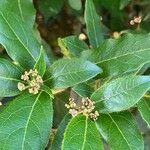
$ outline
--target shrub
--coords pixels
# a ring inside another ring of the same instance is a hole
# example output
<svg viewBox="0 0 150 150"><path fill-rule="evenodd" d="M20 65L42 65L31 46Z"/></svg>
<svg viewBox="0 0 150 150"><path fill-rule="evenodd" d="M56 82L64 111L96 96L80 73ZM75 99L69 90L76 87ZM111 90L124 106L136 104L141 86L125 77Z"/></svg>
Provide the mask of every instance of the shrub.
<svg viewBox="0 0 150 150"><path fill-rule="evenodd" d="M144 142L142 133L139 129L136 119L138 111L144 121L149 127L150 123L150 99L149 101L150 77L148 72L150 57L150 36L145 25L141 26L144 21L144 17L139 15L130 18L130 24L123 24L127 15L126 9L128 5L133 7L134 3L129 0L119 1L105 0L107 1L98 1L86 0L85 3L79 0L74 1L70 0L67 3L62 0L54 1L34 1L36 9L43 14L44 18L43 26L47 25L52 17L56 17L61 10L63 5L69 6L70 13L75 15L76 17L81 14L84 7L84 19L86 27L86 32L79 35L72 35L65 37L58 38L58 44L61 49L61 53L64 57L56 57L49 49L49 48L39 35L38 31L34 25L35 19L35 10L33 4L30 0L23 1L13 0L1 0L0 5L0 38L1 48L6 50L8 55L1 54L0 63L0 95L3 99L0 104L0 150L44 150L45 148L53 150L100 150L107 146L114 150L144 150ZM108 35L112 30L121 30L112 33L110 38ZM102 13L104 20L100 18L99 13L96 8ZM125 28L129 28L129 26L134 26L129 30L122 30ZM107 10L109 16L103 12ZM39 27L42 37L44 38L42 32ZM112 19L108 20L110 14Z"/></svg>

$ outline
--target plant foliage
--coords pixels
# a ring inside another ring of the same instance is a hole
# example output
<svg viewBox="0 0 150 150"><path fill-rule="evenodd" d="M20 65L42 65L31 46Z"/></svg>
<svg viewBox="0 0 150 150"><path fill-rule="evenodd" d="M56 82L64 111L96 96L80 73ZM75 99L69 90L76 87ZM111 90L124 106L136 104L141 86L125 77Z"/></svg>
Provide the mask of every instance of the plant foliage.
<svg viewBox="0 0 150 150"><path fill-rule="evenodd" d="M115 20L120 20L124 14L117 10L122 10L131 2L128 0L123 0L111 1L101 1L85 0L84 20L86 27L87 39L89 40L84 41L75 35L59 38L58 43L64 58L56 59L51 65L47 59L54 59L47 52L42 40L36 37L34 24L35 20L35 11L33 3L29 0L22 1L18 0L11 1L1 0L0 5L0 43L5 49L10 59L0 58L0 97L10 98L9 102L3 104L0 108L0 150L44 150L47 146L51 150L104 150L104 143L109 145L110 149L117 150L144 150L144 142L142 133L139 129L133 113L137 109L146 124L150 127L150 97L149 93L150 87L150 78L149 74L144 72L149 68L150 56L150 34L127 33L116 38L108 38L105 34L106 27L103 23L95 4L99 4L112 13L112 20L111 25L114 26ZM55 1L46 0L45 2L38 0L39 10L42 11L46 21L51 17L59 13L65 2L63 0ZM82 1L76 1L68 0L67 4L75 11L82 11ZM71 102L67 105L70 95L70 91L76 95L73 99L72 107ZM92 105L86 104L87 96ZM57 128L57 132L53 135L53 128ZM69 110L69 115L66 110L65 105ZM61 123L55 124L61 120Z"/></svg>

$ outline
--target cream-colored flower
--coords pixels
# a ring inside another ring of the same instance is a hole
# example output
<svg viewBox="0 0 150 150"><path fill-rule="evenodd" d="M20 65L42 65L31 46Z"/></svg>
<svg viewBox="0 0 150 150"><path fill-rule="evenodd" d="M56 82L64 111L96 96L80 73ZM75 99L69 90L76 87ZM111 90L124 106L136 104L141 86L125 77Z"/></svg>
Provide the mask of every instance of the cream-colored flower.
<svg viewBox="0 0 150 150"><path fill-rule="evenodd" d="M83 33L82 32L79 36L79 40L81 40L82 41L87 39L87 36Z"/></svg>
<svg viewBox="0 0 150 150"><path fill-rule="evenodd" d="M25 81L29 80L29 76L25 74L21 76L21 79Z"/></svg>
<svg viewBox="0 0 150 150"><path fill-rule="evenodd" d="M65 106L68 110L69 108L69 112L73 117L79 114L83 114L84 116L89 117L93 120L95 121L98 117L99 115L98 111L94 111L95 107L95 102L90 100L89 98L82 98L81 102L81 106L79 106L75 103L74 99L69 99L69 104L65 104Z"/></svg>
<svg viewBox="0 0 150 150"><path fill-rule="evenodd" d="M23 83L19 82L18 85L18 89L21 91L25 90L26 87L25 86Z"/></svg>
<svg viewBox="0 0 150 150"><path fill-rule="evenodd" d="M21 91L25 90L27 87L29 91L29 93L33 94L37 94L40 89L40 88L43 83L42 77L39 75L38 76L38 72L35 68L35 70L30 69L29 73L28 71L24 71L26 72L21 76L22 81L23 80L27 82L24 84L20 82L18 84L18 89ZM27 86L24 85L26 84Z"/></svg>
<svg viewBox="0 0 150 150"><path fill-rule="evenodd" d="M140 24L142 20L141 16L137 16L139 17L134 17L134 22L139 24L139 22Z"/></svg>
<svg viewBox="0 0 150 150"><path fill-rule="evenodd" d="M36 82L37 82L41 84L43 84L43 80L41 76L39 75L38 74L36 78Z"/></svg>
<svg viewBox="0 0 150 150"><path fill-rule="evenodd" d="M69 113L74 117L77 116L78 112L76 109L69 109Z"/></svg>
<svg viewBox="0 0 150 150"><path fill-rule="evenodd" d="M97 120L99 115L98 111L93 112L95 113L90 113L90 118L94 120L95 122Z"/></svg>
<svg viewBox="0 0 150 150"><path fill-rule="evenodd" d="M134 25L135 24L134 20L131 20L130 23L130 25Z"/></svg>
<svg viewBox="0 0 150 150"><path fill-rule="evenodd" d="M142 20L142 17L141 16L137 16L135 17L130 21L130 25L140 24Z"/></svg>
<svg viewBox="0 0 150 150"><path fill-rule="evenodd" d="M38 93L38 89L34 87L30 87L32 88L29 88L29 93L34 94L34 95Z"/></svg>
<svg viewBox="0 0 150 150"><path fill-rule="evenodd" d="M38 72L35 68L35 70L30 70L32 76L34 77L38 76Z"/></svg>

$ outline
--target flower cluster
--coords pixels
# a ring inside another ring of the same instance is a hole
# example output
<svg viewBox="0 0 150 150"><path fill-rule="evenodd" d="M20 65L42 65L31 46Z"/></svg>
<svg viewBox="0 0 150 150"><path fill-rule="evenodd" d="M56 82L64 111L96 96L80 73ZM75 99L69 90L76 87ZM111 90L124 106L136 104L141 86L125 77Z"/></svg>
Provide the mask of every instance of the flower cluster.
<svg viewBox="0 0 150 150"><path fill-rule="evenodd" d="M95 102L90 100L89 98L82 98L81 102L81 106L79 106L73 101L75 100L71 98L70 97L69 102L68 104L65 104L65 107L69 109L69 113L74 117L78 115L79 114L83 114L85 116L89 117L95 121L99 115L98 111L94 111L95 107Z"/></svg>
<svg viewBox="0 0 150 150"><path fill-rule="evenodd" d="M141 16L137 16L139 17L135 17L130 21L130 25L133 25L141 23L142 19Z"/></svg>
<svg viewBox="0 0 150 150"><path fill-rule="evenodd" d="M36 94L37 94L40 88L43 83L42 77L39 75L37 70L36 69L34 70L30 69L29 73L28 71L24 71L26 72L21 76L21 78L23 81L18 83L18 88L21 92L22 91L26 89L30 90L29 91L29 93Z"/></svg>

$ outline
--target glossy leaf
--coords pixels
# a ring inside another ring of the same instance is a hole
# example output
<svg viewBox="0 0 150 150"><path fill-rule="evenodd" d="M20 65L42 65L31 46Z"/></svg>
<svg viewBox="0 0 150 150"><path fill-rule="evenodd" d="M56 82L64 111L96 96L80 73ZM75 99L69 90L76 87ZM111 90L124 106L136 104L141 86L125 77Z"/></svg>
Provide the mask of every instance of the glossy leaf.
<svg viewBox="0 0 150 150"><path fill-rule="evenodd" d="M148 125L150 128L150 98L143 98L138 104L138 109L142 117Z"/></svg>
<svg viewBox="0 0 150 150"><path fill-rule="evenodd" d="M31 95L27 93L23 93L17 98L10 102L6 107L0 114L0 149L5 150L29 150L33 149L38 150L43 150L46 146L48 141L51 128L52 124L52 117L53 113L52 108L52 101L49 95L44 92L42 92L37 95Z"/></svg>
<svg viewBox="0 0 150 150"><path fill-rule="evenodd" d="M80 83L82 84L75 85L72 89L72 90L82 97L90 97L91 95L94 91L94 90L91 86L86 83Z"/></svg>
<svg viewBox="0 0 150 150"><path fill-rule="evenodd" d="M92 78L98 74L102 72L102 70L94 64L88 61L86 61L79 59L62 59L53 63L53 64L49 69L45 76L45 80L46 79L44 82L48 85L49 85L54 88L65 88L76 85L77 84L84 82Z"/></svg>
<svg viewBox="0 0 150 150"><path fill-rule="evenodd" d="M49 95L53 100L54 98L54 96L51 89L47 86L46 85L42 85L40 88L40 90L46 92L48 95L49 93Z"/></svg>
<svg viewBox="0 0 150 150"><path fill-rule="evenodd" d="M18 82L19 82L21 77L22 71L19 66L17 66L8 61L4 59L0 59L0 88L1 86L0 92L0 96L3 97L14 96L19 94L20 93L17 87Z"/></svg>
<svg viewBox="0 0 150 150"><path fill-rule="evenodd" d="M62 144L62 150L86 150L90 149L95 150L103 150L103 146L100 135L96 127L95 122L89 119L84 116L78 115L80 116L77 116L70 121L65 131L64 138Z"/></svg>
<svg viewBox="0 0 150 150"><path fill-rule="evenodd" d="M60 38L58 39L58 43L61 48L62 53L66 56L70 55L73 56L78 56L76 57L80 56L81 52L87 50L88 48L87 44L83 41L79 40L77 36L69 36L65 38Z"/></svg>
<svg viewBox="0 0 150 150"><path fill-rule="evenodd" d="M40 48L40 44L39 44L34 36L32 29L29 29L28 25L23 22L20 17L16 16L13 12L9 12L7 9L6 11L3 7L0 12L0 43L5 47L8 54L13 60L19 63L22 67L30 69L33 68L34 64L35 64L37 59L39 55Z"/></svg>
<svg viewBox="0 0 150 150"><path fill-rule="evenodd" d="M0 5L0 11L3 13L12 12L16 15L18 15L21 19L29 28L33 28L34 23L35 19L35 9L33 5L33 2L30 0L20 1L22 0L13 0L13 2L10 0L1 0ZM13 16L10 17L13 19ZM17 23L16 25L18 25Z"/></svg>
<svg viewBox="0 0 150 150"><path fill-rule="evenodd" d="M85 58L90 61L95 63L103 69L103 75L104 77L111 76L117 76L135 72L145 64L150 61L149 59L150 57L150 35L135 35L129 34L127 35L122 37L116 40L117 39L111 39L107 40L96 49L92 51L86 51L81 55Z"/></svg>
<svg viewBox="0 0 150 150"><path fill-rule="evenodd" d="M144 95L150 88L150 76L129 76L125 77L119 78L118 79L111 81L110 82L105 84L92 94L91 99L96 101L96 106L99 111L103 113L111 112L115 112L124 110L128 109L136 104Z"/></svg>
<svg viewBox="0 0 150 150"><path fill-rule="evenodd" d="M34 64L34 69L37 69L38 73L42 76L43 76L46 70L46 66L45 55L43 47L41 47L40 54L38 59L35 65Z"/></svg>
<svg viewBox="0 0 150 150"><path fill-rule="evenodd" d="M97 127L98 127L100 132L103 137L108 143L112 150L144 150L144 143L141 135L135 123L134 119L130 113L126 112L121 112L123 113L102 114L101 114L99 118L96 122L97 122Z"/></svg>
<svg viewBox="0 0 150 150"><path fill-rule="evenodd" d="M90 43L93 48L94 48L98 47L103 40L104 38L103 39L103 34L101 28L102 24L101 26L100 18L97 13L95 9L95 7L93 1L94 0L86 0L85 8L85 12L84 17L86 24L86 28Z"/></svg>
<svg viewBox="0 0 150 150"><path fill-rule="evenodd" d="M61 150L62 140L63 142L63 137L64 133L69 121L71 120L71 115L67 114L64 118L60 124L58 128L55 136L50 149L48 150Z"/></svg>
<svg viewBox="0 0 150 150"><path fill-rule="evenodd" d="M125 22L128 22L125 19L126 16L123 14L125 14L123 10L122 12L120 9L121 7L120 3L121 5L121 1L123 1L125 4L125 1L128 1L126 0L97 0L98 2L97 1L97 6L98 6L106 12L108 12L111 19L109 19L107 20L107 24L109 24L110 28L114 31L123 30L121 29L125 28Z"/></svg>

